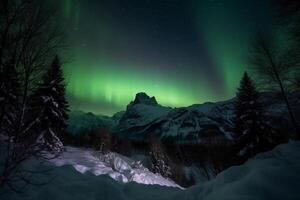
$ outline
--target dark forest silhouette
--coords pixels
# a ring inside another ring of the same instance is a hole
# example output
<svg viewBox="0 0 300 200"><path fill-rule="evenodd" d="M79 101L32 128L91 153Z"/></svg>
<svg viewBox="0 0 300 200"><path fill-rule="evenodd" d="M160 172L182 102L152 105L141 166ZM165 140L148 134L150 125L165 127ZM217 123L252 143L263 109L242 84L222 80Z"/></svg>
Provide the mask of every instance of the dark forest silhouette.
<svg viewBox="0 0 300 200"><path fill-rule="evenodd" d="M1 157L0 188L8 188L16 192L22 191L24 185L30 183L34 184L30 178L35 172L25 169L25 165L26 161L32 158L49 159L55 155L50 156L49 151L54 151L62 145L57 137L63 132L66 126L66 121L61 121L66 119L67 103L64 98L64 79L59 61L55 56L64 45L63 34L54 22L55 17L52 11L41 6L35 0L23 0L19 1L3 0L0 5L0 16L1 20L0 33L0 78L0 109L1 137L4 143L1 143Z"/></svg>

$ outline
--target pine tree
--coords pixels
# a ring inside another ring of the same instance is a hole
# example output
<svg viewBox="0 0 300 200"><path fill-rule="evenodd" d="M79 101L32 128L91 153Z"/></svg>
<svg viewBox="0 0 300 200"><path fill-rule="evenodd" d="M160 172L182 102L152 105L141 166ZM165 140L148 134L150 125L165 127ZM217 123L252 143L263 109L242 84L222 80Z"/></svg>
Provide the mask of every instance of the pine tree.
<svg viewBox="0 0 300 200"><path fill-rule="evenodd" d="M59 138L62 138L65 132L67 126L68 114L68 104L66 100L65 93L65 84L63 74L60 63L59 58L56 56L51 65L51 66L43 77L42 82L39 86L36 92L33 94L32 101L35 116L38 116L40 122L38 128L42 134L39 139L47 145L50 150L60 150L62 144Z"/></svg>
<svg viewBox="0 0 300 200"><path fill-rule="evenodd" d="M260 152L264 145L263 131L264 128L262 122L262 106L258 100L259 94L254 85L253 82L247 73L245 72L242 79L240 83L240 87L238 88L236 104L235 105L235 112L236 116L235 121L235 136L240 145L239 150L239 155L247 157L251 157L258 152Z"/></svg>

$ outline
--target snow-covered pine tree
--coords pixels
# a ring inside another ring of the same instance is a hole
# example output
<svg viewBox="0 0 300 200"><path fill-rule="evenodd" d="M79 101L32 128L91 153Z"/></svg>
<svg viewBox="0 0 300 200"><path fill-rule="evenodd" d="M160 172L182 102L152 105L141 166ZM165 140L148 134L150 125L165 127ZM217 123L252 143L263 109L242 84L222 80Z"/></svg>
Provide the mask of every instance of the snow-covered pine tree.
<svg viewBox="0 0 300 200"><path fill-rule="evenodd" d="M238 88L236 104L235 105L235 115L236 113L235 122L235 137L239 144L238 154L243 157L250 157L261 151L264 141L264 126L262 122L262 112L263 114L262 106L258 100L259 94L255 87L254 83L249 76L247 72L245 72L240 83L240 87Z"/></svg>
<svg viewBox="0 0 300 200"><path fill-rule="evenodd" d="M39 138L40 142L43 142L50 150L59 151L63 146L60 139L63 135L67 126L68 114L68 104L66 100L65 93L65 84L63 74L58 56L56 56L53 61L50 67L43 77L42 82L32 97L32 105L35 115L39 117L40 124L39 122L38 128L41 134Z"/></svg>

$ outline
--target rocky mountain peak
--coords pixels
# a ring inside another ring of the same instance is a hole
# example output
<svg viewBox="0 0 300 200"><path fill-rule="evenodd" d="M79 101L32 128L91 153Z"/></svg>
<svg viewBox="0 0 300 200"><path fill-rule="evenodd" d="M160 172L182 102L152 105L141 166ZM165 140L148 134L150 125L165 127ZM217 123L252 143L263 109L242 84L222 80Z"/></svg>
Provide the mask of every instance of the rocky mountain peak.
<svg viewBox="0 0 300 200"><path fill-rule="evenodd" d="M158 105L157 101L156 101L155 97L151 97L146 94L147 93L141 92L139 93L137 93L135 97L134 101L131 102L130 105L140 104L151 105Z"/></svg>

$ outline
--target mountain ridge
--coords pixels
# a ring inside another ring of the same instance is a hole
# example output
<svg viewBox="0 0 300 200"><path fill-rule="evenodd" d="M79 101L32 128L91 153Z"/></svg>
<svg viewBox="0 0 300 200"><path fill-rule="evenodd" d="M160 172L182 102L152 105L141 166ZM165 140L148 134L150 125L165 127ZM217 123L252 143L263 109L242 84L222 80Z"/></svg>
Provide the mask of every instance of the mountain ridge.
<svg viewBox="0 0 300 200"><path fill-rule="evenodd" d="M160 105L156 100L155 97L151 97L144 93L138 93L133 101L128 104L126 110L118 113L111 117L99 117L99 120L110 129L115 134L132 139L144 139L153 134L163 138L182 138L193 141L201 141L205 138L211 136L228 140L232 140L234 116L234 110L235 98L218 102L206 102L202 104L194 104L190 106L177 108L172 108ZM276 121L276 123L289 124L288 117L284 102L277 98L278 93L261 93L260 101L266 106L266 118ZM291 100L296 99L300 96L297 92L296 94L291 95ZM278 101L274 101L274 99L278 99Z"/></svg>

